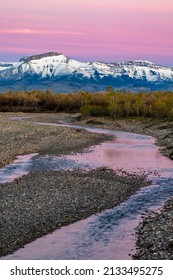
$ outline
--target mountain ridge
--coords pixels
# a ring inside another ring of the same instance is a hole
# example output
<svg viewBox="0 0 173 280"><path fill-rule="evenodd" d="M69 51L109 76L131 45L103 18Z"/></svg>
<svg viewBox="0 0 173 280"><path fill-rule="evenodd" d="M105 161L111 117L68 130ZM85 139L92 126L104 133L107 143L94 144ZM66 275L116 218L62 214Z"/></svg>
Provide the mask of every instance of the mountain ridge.
<svg viewBox="0 0 173 280"><path fill-rule="evenodd" d="M148 90L146 91L159 90L173 90L173 67L162 66L145 60L138 60L122 62L115 62L111 63L98 61L94 62L82 62L71 59L61 53L55 52L50 52L46 53L38 54L20 58L19 62L11 63L0 62L0 91L9 90L21 90L30 89L28 90L36 89L45 90L49 89L58 92L72 92L78 90L89 90L98 91L103 90L108 86L112 86L116 89L125 89L135 91Z"/></svg>

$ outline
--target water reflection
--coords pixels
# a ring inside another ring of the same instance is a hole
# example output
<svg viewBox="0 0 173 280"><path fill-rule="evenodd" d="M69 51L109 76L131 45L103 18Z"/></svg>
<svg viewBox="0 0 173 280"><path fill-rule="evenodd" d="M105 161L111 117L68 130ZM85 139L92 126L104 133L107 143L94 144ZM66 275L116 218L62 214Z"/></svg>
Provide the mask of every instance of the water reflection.
<svg viewBox="0 0 173 280"><path fill-rule="evenodd" d="M34 154L16 156L18 157L14 160L14 162L1 169L0 170L0 183L3 183L10 182L24 175L29 173L29 170L30 166L32 163L33 158L38 155L37 153L32 153Z"/></svg>
<svg viewBox="0 0 173 280"><path fill-rule="evenodd" d="M5 183L14 181L15 179L27 174L30 172L53 171L64 170L84 169L88 169L90 165L83 163L78 164L75 160L66 158L67 157L49 156L42 156L38 154L30 154L28 155L24 155L18 156L14 162L1 169L0 170L0 183Z"/></svg>
<svg viewBox="0 0 173 280"><path fill-rule="evenodd" d="M117 137L113 140L91 147L90 152L83 154L70 155L62 158L58 157L45 157L35 156L30 166L30 170L49 170L61 168L66 169L105 166L109 167L114 170L123 170L130 173L137 172L149 172L149 178L152 178L152 185L147 187L143 188L129 199L117 207L104 211L100 214L94 215L84 220L62 228L54 232L27 245L23 248L17 251L12 255L7 256L1 259L131 259L131 254L135 254L135 229L140 223L142 213L159 209L168 198L173 195L173 162L160 154L158 147L154 145L154 138L148 136L118 131L114 131L99 129L87 128L88 130L100 133L108 133ZM82 128L76 125L75 128Z"/></svg>
<svg viewBox="0 0 173 280"><path fill-rule="evenodd" d="M4 259L131 259L131 254L134 254L135 250L135 244L136 240L135 233L135 229L141 220L141 213L145 213L149 210L155 210L162 206L165 200L171 195L173 195L173 179L167 179L165 183L162 179L162 186L159 184L161 180L157 180L158 185L154 185L144 188L125 202L118 206L112 209L104 211L100 214L94 215L87 219L80 221L69 226L63 227L55 232L37 240L27 245L23 248L17 251L15 254L4 257Z"/></svg>

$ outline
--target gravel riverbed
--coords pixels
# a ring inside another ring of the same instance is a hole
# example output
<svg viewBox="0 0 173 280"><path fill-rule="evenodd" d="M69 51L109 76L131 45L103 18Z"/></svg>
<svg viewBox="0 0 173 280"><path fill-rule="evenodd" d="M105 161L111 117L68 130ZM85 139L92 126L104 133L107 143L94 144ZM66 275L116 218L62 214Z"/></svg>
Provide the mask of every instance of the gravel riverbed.
<svg viewBox="0 0 173 280"><path fill-rule="evenodd" d="M173 198L170 198L170 200L166 202L164 206L159 213L155 212L150 215L146 217L137 230L137 245L138 249L136 255L135 253L134 259L160 260L173 259ZM124 130L140 133L147 134L155 137L157 141L156 144L160 146L161 153L171 159L169 160L173 160L173 122L159 122L155 120L151 120L147 122L137 122L133 126L133 122L128 125L128 121L124 126Z"/></svg>
<svg viewBox="0 0 173 280"><path fill-rule="evenodd" d="M145 178L140 176L127 178L127 176L123 177L113 174L108 170L97 170L87 173L81 173L81 171L65 172L60 171L56 172L46 172L29 174L11 183L0 186L1 211L0 252L1 255L9 254L18 248L40 236L48 233L59 227L73 222L116 205L126 199L140 187L145 185ZM44 154L54 154L58 155L81 151L85 148L103 141L110 138L108 136L91 133L76 129L53 127L34 125L33 121L55 122L68 121L66 122L77 121L71 115L65 114L0 114L0 128L1 132L0 141L0 168L12 161L19 154L31 153L36 152ZM138 248L138 253L133 257L136 259L173 259L173 199L169 200L159 213L153 213L144 219L137 232L138 238L137 244ZM173 160L173 122L159 122L155 120L140 121L128 120L113 120L98 118L83 119L76 124L81 124L97 126L103 128L117 129L132 132L147 134L156 137L157 143L161 148L162 153ZM11 120L12 117L16 119L16 116L28 117L22 120Z"/></svg>
<svg viewBox="0 0 173 280"><path fill-rule="evenodd" d="M136 232L137 238L137 244L136 244L138 248L137 252L132 258L137 259L158 260L173 259L173 198L170 198L170 200L166 202L163 208L158 212L154 212L145 217L143 221L140 225ZM161 153L171 159L169 160L173 160L173 122L152 120L127 120L117 120L113 121L108 119L101 118L85 120L84 123L90 123L90 125L95 125L107 128L113 129L117 129L126 131L150 135L156 138L156 144L160 146Z"/></svg>
<svg viewBox="0 0 173 280"><path fill-rule="evenodd" d="M138 248L137 252L134 257L135 259L160 260L164 260L166 259L173 260L173 199L170 199L164 206L159 213L153 213L146 217L142 223L139 227L137 244Z"/></svg>
<svg viewBox="0 0 173 280"><path fill-rule="evenodd" d="M125 200L134 193L141 187L146 185L145 176L125 175L124 176L116 175L113 171L102 168L86 172L76 171L59 171L31 173L20 178L11 183L1 185L0 190L1 220L0 218L0 256L11 253L26 244L64 225L67 225L76 221L87 217L92 214L100 212L105 209L114 207Z"/></svg>
<svg viewBox="0 0 173 280"><path fill-rule="evenodd" d="M107 208L111 208L119 204L137 191L138 189L146 184L145 175L139 176L132 176L128 174L121 176L103 168L88 172L74 171L59 171L30 173L10 183L2 184L0 186L0 256L11 253L26 244L64 225L66 225L87 217L94 213L97 213ZM0 114L0 127L1 131L0 142L0 166L2 167L13 160L17 155L22 154L34 153L59 155L77 152L82 152L92 145L111 139L112 137L100 134L92 133L79 129L75 129L64 127L43 126L32 123L38 121L51 122L76 121L75 115L61 114L56 115L48 114L16 114Z"/></svg>

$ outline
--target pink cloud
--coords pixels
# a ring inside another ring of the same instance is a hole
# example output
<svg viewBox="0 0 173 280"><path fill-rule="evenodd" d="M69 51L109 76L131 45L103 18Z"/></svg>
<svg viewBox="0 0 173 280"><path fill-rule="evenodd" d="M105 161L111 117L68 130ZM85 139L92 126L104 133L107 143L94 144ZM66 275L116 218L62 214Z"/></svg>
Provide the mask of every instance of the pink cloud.
<svg viewBox="0 0 173 280"><path fill-rule="evenodd" d="M25 28L23 29L8 29L0 30L0 33L5 34L33 34L31 35L38 34L62 34L69 35L67 34L74 35L84 35L84 33L80 32L68 31L52 30L34 30Z"/></svg>

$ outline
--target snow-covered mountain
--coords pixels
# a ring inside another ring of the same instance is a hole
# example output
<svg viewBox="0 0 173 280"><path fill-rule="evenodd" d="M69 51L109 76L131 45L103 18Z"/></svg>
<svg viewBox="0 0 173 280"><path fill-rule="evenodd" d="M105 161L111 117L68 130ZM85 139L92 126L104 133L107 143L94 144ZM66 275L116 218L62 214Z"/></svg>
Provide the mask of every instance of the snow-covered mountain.
<svg viewBox="0 0 173 280"><path fill-rule="evenodd" d="M0 91L9 90L29 90L36 89L45 90L49 89L58 92L68 92L82 89L87 90L103 90L108 86L112 86L117 89L128 89L136 91L145 90L158 90L162 89L167 90L173 90L173 67L168 67L159 65L146 61L139 60L134 61L110 63L100 62L81 62L70 59L64 55L59 53L50 52L21 58L19 62L13 63L0 63Z"/></svg>

